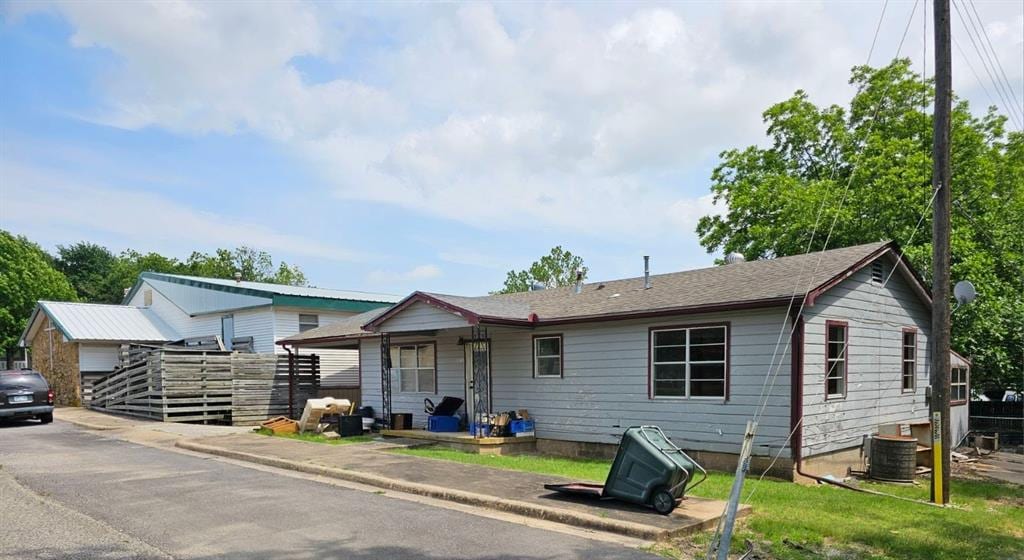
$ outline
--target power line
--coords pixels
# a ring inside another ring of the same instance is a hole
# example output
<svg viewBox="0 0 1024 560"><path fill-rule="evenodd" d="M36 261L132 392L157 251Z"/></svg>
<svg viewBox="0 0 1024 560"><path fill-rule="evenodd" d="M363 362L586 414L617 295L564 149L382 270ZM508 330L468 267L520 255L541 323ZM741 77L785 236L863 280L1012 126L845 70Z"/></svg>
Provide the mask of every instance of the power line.
<svg viewBox="0 0 1024 560"><path fill-rule="evenodd" d="M1008 78L1004 68L993 45L989 35L977 10L974 0L968 0L968 4L973 12L988 46L999 69L1005 84L1014 102L1014 109L1023 109L1020 114L1024 115L1024 99L1022 99L1022 107L1017 107L1016 102L1018 97L1012 83Z"/></svg>
<svg viewBox="0 0 1024 560"><path fill-rule="evenodd" d="M959 20L983 66L996 91L997 95L1000 99L1005 112L1013 124L1020 129L1024 129L1017 114L1015 104L1005 91L1003 83L997 76L995 65L987 51L979 45L980 37L976 38L977 29L974 20L964 15L958 2L953 0L952 4L959 16Z"/></svg>
<svg viewBox="0 0 1024 560"><path fill-rule="evenodd" d="M964 61L976 79L977 83L982 89L986 96L989 100L990 106L998 106L998 103L994 99L982 80L955 36L952 36L953 42Z"/></svg>
<svg viewBox="0 0 1024 560"><path fill-rule="evenodd" d="M856 159L851 167L850 173L842 192L842 196L836 209L833 219L814 268L810 276L804 294L811 289L814 279L839 219L839 215L846 201L851 186L859 166L860 160ZM772 365L776 367L774 372L769 375L771 382L769 386L767 395L764 394L764 388L768 381L767 377L762 388L762 402L754 417L754 421L758 420L763 413L772 394L782 363L785 352L779 358L778 365L775 366L775 358L778 347L773 353ZM864 135L865 142L872 132L877 121L877 115L893 83L889 82L882 94L881 99L877 105ZM916 0L898 45L895 58L899 57L911 26L920 0ZM797 312L797 316L801 315L806 304L806 298L803 298ZM791 342L787 340L784 350L788 351ZM781 335L785 331L786 323L784 318ZM792 308L793 298L791 298L787 314ZM797 280L802 278L803 268ZM812 239L816 232L812 231ZM781 337L777 344L781 343Z"/></svg>

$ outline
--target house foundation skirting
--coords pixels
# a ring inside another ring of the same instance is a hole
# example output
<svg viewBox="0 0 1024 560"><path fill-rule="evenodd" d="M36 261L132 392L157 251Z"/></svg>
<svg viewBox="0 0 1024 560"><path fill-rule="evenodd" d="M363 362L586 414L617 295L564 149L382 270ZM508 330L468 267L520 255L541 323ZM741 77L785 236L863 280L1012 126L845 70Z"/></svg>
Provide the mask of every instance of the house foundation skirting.
<svg viewBox="0 0 1024 560"><path fill-rule="evenodd" d="M823 453L803 458L801 465L801 471L809 475L820 476L831 475L838 478L843 478L847 476L850 470L866 470L866 459L863 446L850 448ZM794 471L794 481L803 484L813 484L817 482L813 479L800 475Z"/></svg>
<svg viewBox="0 0 1024 560"><path fill-rule="evenodd" d="M613 459L618 448L617 444L569 441L538 438L536 444L538 453L555 456L576 458ZM768 475L786 480L794 480L794 465L788 454L784 453L772 466L773 457L765 456L752 456L750 473L759 476L771 465ZM739 455L731 453L685 450L690 456L706 469L730 473L735 471Z"/></svg>

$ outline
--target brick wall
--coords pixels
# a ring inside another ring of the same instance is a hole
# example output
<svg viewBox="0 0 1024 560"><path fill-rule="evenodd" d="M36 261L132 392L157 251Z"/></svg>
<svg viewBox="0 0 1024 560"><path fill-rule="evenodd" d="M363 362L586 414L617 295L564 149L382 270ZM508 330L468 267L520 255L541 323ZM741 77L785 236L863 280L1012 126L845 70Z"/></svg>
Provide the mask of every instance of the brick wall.
<svg viewBox="0 0 1024 560"><path fill-rule="evenodd" d="M81 406L81 394L78 351L78 343L66 342L59 330L47 331L51 326L49 318L44 316L43 324L30 344L33 369L39 371L48 381L55 394L55 404L59 406Z"/></svg>

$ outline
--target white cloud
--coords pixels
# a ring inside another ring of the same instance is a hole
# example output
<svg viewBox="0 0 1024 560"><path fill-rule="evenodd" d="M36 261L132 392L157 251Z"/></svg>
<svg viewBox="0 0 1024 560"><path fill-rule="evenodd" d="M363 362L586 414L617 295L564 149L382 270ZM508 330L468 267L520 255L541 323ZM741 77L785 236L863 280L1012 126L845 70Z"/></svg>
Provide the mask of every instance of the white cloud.
<svg viewBox="0 0 1024 560"><path fill-rule="evenodd" d="M151 246L176 249L187 252L196 248L207 249L245 245L283 253L340 261L356 260L362 257L352 251L304 237L281 232L262 223L241 220L211 212L198 211L156 194L84 183L73 178L0 160L0 177L4 178L0 191L0 222L4 227L18 230L36 227L38 220L45 219L53 228L83 230L124 239L124 247L131 247L136 239L145 238Z"/></svg>
<svg viewBox="0 0 1024 560"><path fill-rule="evenodd" d="M104 4L61 2L55 5L74 27L73 46L111 50L119 60L97 81L109 104L94 119L128 128L154 126L190 133L253 132L282 143L334 184L338 198L383 202L489 229L558 229L619 238L684 232L707 207L703 199L664 178L714 157L720 149L757 142L762 138L761 110L804 87L822 102L840 101L850 92L846 82L850 66L863 63L877 11L815 3L728 2L723 8L684 4L655 9L627 5L590 10L571 5L405 5L401 8L323 5L299 2L261 4L177 2ZM343 64L349 70L334 79L309 82L295 63L306 56ZM999 51L1021 53L1020 21L1013 15L1006 30L998 17L989 27ZM389 35L367 39L359 23L378 17ZM901 25L903 6L890 10L886 28ZM872 62L886 61L895 50L881 44ZM1006 66L1019 82L1019 57ZM849 14L856 14L855 38Z"/></svg>

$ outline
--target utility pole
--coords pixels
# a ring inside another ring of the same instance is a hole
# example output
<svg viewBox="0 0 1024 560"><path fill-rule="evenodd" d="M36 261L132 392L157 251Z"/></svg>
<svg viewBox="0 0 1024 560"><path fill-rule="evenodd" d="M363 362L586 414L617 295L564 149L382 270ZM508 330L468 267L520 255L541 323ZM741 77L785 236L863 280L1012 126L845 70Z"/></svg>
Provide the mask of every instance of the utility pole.
<svg viewBox="0 0 1024 560"><path fill-rule="evenodd" d="M932 242L933 248L933 301L931 331L932 349L930 365L932 433L933 437L932 502L945 505L949 500L950 456L950 305L950 249L951 177L950 151L951 77L951 55L950 0L934 0L935 84L933 131L933 165L932 186L934 194Z"/></svg>

